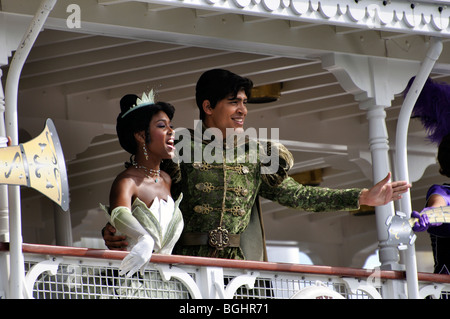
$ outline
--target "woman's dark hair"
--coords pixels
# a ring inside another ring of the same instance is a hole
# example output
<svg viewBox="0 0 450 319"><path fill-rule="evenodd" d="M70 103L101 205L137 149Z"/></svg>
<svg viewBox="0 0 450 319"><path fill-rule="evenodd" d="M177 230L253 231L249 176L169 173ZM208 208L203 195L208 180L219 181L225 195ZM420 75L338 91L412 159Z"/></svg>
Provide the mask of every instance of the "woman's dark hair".
<svg viewBox="0 0 450 319"><path fill-rule="evenodd" d="M449 134L445 136L444 136L438 147L438 154L437 156L440 167L440 171L439 169L440 174L441 174L445 176L450 177L450 134Z"/></svg>
<svg viewBox="0 0 450 319"><path fill-rule="evenodd" d="M209 100L210 105L213 109L216 106L217 102L232 94L235 98L240 90L244 90L249 99L253 83L250 79L242 77L227 70L219 69L213 69L203 73L198 80L196 87L196 102L200 112L200 119L204 121L205 115L202 105L204 100Z"/></svg>
<svg viewBox="0 0 450 319"><path fill-rule="evenodd" d="M135 156L138 146L134 137L134 134L141 131L145 131L145 135L146 143L150 142L149 129L149 123L154 115L160 111L162 111L166 113L170 120L172 120L175 110L175 109L171 104L164 102L158 102L140 107L138 107L127 114L123 116L127 111L135 105L138 96L133 94L126 94L120 101L120 107L121 111L117 118L116 129L119 142L123 149Z"/></svg>

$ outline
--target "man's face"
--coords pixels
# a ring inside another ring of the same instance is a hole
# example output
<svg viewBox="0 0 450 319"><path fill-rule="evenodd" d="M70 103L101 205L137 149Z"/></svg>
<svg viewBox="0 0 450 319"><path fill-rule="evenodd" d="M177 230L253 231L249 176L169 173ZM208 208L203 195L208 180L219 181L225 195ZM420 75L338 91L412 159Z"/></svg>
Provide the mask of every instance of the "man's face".
<svg viewBox="0 0 450 319"><path fill-rule="evenodd" d="M226 137L226 128L232 128L237 133L244 131L243 127L247 111L246 102L247 104L247 97L244 90L240 90L235 97L231 95L217 102L217 103L214 109L210 108L204 102L204 110L207 115L205 119L205 125L209 128L217 128L221 131L224 138Z"/></svg>

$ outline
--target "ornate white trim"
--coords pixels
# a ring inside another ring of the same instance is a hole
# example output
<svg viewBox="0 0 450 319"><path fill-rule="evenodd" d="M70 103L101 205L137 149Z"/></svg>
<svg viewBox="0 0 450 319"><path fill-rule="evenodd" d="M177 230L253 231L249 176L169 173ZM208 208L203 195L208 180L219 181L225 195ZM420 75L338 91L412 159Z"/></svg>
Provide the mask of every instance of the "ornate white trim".
<svg viewBox="0 0 450 319"><path fill-rule="evenodd" d="M388 31L424 34L440 37L450 37L450 9L445 4L439 3L401 1L397 0L383 1L341 0L257 0L141 0L141 2L154 3L172 6L197 8L199 9L260 16L270 18L277 18L323 24L331 24L364 29L378 29ZM107 4L114 4L113 0Z"/></svg>

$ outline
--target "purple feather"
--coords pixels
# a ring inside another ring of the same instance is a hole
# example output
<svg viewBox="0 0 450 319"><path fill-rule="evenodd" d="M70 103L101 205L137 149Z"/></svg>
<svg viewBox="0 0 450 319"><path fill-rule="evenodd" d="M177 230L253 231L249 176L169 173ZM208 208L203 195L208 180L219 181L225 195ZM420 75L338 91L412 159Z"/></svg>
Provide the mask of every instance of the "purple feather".
<svg viewBox="0 0 450 319"><path fill-rule="evenodd" d="M420 118L421 121L427 133L429 140L433 143L439 144L444 136L450 133L450 85L446 83L438 83L429 78L428 78L417 100L412 113L412 118ZM405 91L405 97L413 82L414 77L410 79L410 80Z"/></svg>

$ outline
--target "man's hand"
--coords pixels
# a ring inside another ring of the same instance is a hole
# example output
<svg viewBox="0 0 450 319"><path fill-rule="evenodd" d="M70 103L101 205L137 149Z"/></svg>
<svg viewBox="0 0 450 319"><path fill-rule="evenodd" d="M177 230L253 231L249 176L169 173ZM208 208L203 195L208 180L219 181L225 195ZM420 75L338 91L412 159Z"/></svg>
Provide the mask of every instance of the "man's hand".
<svg viewBox="0 0 450 319"><path fill-rule="evenodd" d="M119 235L115 235L116 231L116 229L109 223L107 223L103 229L102 231L102 235L106 246L111 250L127 250L128 243L126 240L126 236Z"/></svg>
<svg viewBox="0 0 450 319"><path fill-rule="evenodd" d="M386 204L394 200L398 200L402 198L402 194L408 191L408 189L412 186L405 181L401 181L389 182L391 176L390 171L386 177L371 188L363 190L361 193L359 201L360 205L377 206L381 206Z"/></svg>

